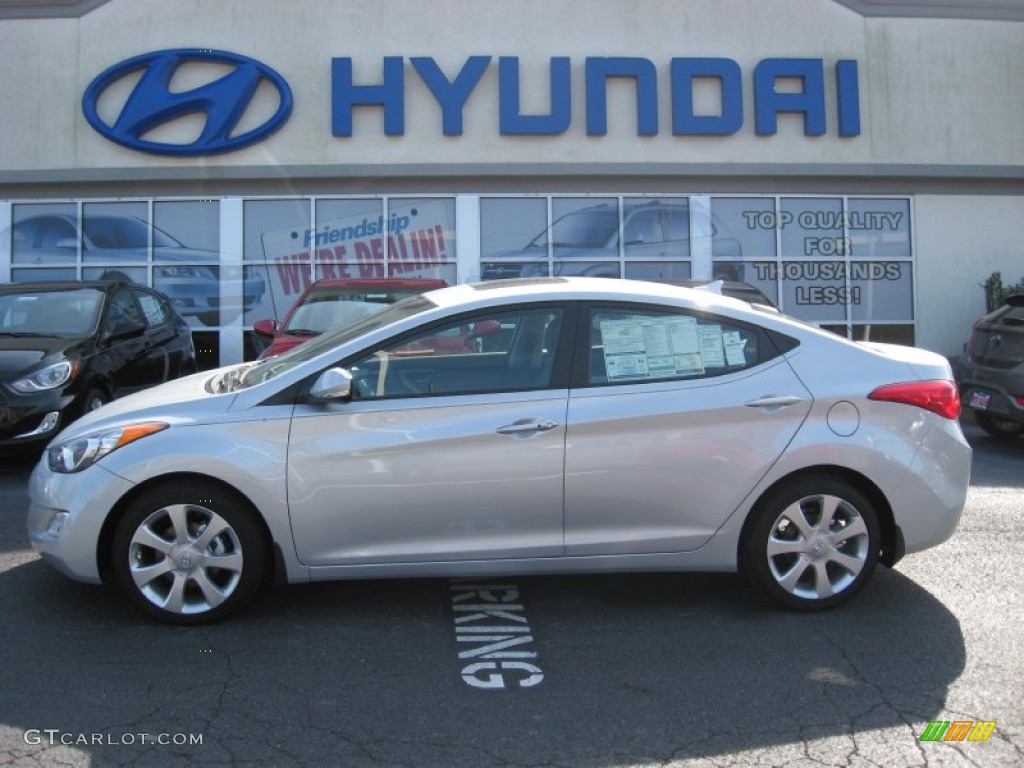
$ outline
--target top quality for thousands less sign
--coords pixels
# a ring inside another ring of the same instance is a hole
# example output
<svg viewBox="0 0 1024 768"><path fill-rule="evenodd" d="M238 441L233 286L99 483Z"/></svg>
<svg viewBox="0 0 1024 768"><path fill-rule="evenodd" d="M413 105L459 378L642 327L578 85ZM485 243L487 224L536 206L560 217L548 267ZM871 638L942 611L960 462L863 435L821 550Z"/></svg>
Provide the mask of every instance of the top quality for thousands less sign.
<svg viewBox="0 0 1024 768"><path fill-rule="evenodd" d="M316 229L287 229L264 233L262 240L266 258L276 266L271 273L279 282L277 295L290 296L303 291L311 282L309 265L311 248L323 279L334 279L435 276L437 267L455 264L455 254L444 234L451 231L444 201L427 201L404 207L390 206L390 216L359 215L323 223Z"/></svg>

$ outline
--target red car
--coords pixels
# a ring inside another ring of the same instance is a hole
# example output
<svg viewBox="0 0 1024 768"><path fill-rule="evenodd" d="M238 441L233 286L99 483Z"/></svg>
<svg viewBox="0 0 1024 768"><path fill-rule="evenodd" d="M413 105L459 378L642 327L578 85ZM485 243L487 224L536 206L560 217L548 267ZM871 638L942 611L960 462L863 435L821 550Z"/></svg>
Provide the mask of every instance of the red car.
<svg viewBox="0 0 1024 768"><path fill-rule="evenodd" d="M352 323L377 310L381 305L393 303L405 298L446 286L447 282L437 279L378 279L318 280L303 292L280 325L273 318L254 322L254 331L269 342L269 346L259 357L264 358L280 354L325 331Z"/></svg>

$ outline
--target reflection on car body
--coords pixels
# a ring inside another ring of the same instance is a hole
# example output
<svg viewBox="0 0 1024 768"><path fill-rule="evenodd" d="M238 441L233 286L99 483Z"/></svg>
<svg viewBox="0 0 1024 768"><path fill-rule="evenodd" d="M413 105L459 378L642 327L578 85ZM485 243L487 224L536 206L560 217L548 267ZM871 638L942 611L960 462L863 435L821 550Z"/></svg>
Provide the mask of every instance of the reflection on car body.
<svg viewBox="0 0 1024 768"><path fill-rule="evenodd" d="M704 291L651 283L573 277L498 281L445 288L405 300L273 358L195 376L117 402L75 424L53 441L31 477L28 528L33 547L49 562L77 580L113 582L141 609L162 620L185 623L222 618L252 600L276 564L288 581L426 576L498 577L511 574L677 570L743 571L757 588L785 607L809 611L837 606L861 590L876 565L938 544L953 534L966 499L971 453L958 424L959 401L946 358L919 349L848 341L772 311ZM464 328L480 338L456 349L437 349L432 339L461 337Z"/></svg>
<svg viewBox="0 0 1024 768"><path fill-rule="evenodd" d="M207 326L220 323L221 290L218 252L189 248L161 229L133 216L121 215L87 215L81 221L74 215L53 213L26 217L14 223L12 249L15 263L48 266L74 264L80 243L83 265L96 265L96 277L106 280L116 279L144 283L138 268L146 268L149 262L150 240L152 236L153 278L155 287L169 297L176 310L184 317L196 317ZM235 313L249 309L259 303L265 290L265 280L254 270L246 266L243 270L241 306L224 308Z"/></svg>
<svg viewBox="0 0 1024 768"><path fill-rule="evenodd" d="M269 340L269 346L261 353L260 358L272 357L287 351L317 335L353 322L377 310L382 306L447 285L443 280L406 278L355 278L351 279L327 279L315 281L297 299L280 324L271 319L254 322L254 331L265 340Z"/></svg>
<svg viewBox="0 0 1024 768"><path fill-rule="evenodd" d="M83 282L61 283L0 284L0 449L39 449L67 423L114 398L196 371L195 354L188 326L160 293L139 286Z"/></svg>

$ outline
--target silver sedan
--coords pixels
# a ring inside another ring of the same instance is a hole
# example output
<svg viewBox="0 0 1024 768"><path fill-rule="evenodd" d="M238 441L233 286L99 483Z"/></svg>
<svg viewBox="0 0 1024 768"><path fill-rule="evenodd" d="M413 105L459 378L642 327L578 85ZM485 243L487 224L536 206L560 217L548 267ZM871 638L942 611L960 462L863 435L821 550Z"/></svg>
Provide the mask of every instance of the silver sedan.
<svg viewBox="0 0 1024 768"><path fill-rule="evenodd" d="M149 615L178 624L217 620L245 606L274 576L290 582L391 577L457 577L621 571L742 571L767 598L794 610L818 610L840 605L862 589L876 566L941 543L955 531L965 500L972 454L958 425L959 399L946 358L916 348L850 342L772 311L700 290L630 281L556 277L453 286L391 305L349 327L328 333L279 357L199 374L114 402L76 422L54 440L30 479L30 541L45 560L75 580L112 583Z"/></svg>

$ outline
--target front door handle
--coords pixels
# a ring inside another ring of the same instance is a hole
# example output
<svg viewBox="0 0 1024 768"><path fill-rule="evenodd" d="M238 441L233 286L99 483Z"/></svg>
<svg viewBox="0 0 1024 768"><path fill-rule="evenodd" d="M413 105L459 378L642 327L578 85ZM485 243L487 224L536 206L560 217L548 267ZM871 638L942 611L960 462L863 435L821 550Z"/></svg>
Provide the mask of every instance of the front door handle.
<svg viewBox="0 0 1024 768"><path fill-rule="evenodd" d="M532 419L520 419L511 424L501 427L496 430L497 434L510 435L522 435L548 431L554 429L560 425L556 422L551 420L546 420L536 421Z"/></svg>

